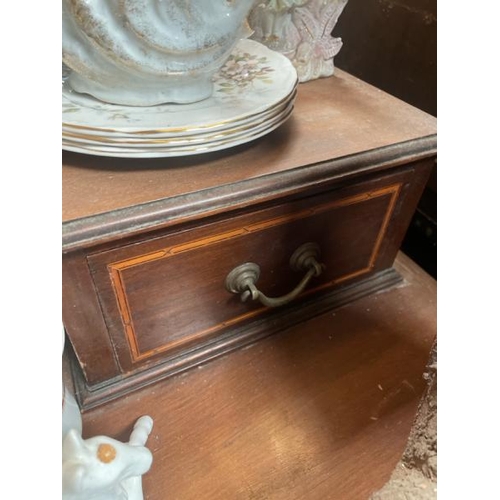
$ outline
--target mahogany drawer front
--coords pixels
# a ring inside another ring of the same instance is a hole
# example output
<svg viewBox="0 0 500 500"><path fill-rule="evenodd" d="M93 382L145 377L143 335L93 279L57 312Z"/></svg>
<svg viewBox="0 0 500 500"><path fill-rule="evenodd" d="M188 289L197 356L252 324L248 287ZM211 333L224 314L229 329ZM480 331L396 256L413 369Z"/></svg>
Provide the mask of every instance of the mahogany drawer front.
<svg viewBox="0 0 500 500"><path fill-rule="evenodd" d="M87 258L107 327L122 373L129 373L160 363L193 349L208 345L229 331L269 313L269 308L250 301L243 303L238 296L228 292L224 284L227 273L244 262L255 262L262 268L257 287L269 296L280 296L291 291L303 276L289 269L289 259L295 249L305 242L316 242L322 251L319 259L325 266L324 273L313 279L296 301L330 290L340 285L366 276L377 268L381 249L400 197L405 176L390 176L387 182L377 181L292 201L195 228L155 237L146 241L91 255Z"/></svg>

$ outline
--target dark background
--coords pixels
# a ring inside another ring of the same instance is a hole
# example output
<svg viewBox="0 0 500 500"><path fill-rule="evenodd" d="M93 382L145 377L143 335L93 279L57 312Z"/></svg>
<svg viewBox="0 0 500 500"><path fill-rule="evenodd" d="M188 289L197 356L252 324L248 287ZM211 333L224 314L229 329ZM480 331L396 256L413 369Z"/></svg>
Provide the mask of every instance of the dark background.
<svg viewBox="0 0 500 500"><path fill-rule="evenodd" d="M432 115L437 117L437 0L349 0L343 11L333 32L333 36L342 38L343 46L334 61L336 66ZM402 250L430 274L437 278L437 181L435 168L426 187L403 243Z"/></svg>

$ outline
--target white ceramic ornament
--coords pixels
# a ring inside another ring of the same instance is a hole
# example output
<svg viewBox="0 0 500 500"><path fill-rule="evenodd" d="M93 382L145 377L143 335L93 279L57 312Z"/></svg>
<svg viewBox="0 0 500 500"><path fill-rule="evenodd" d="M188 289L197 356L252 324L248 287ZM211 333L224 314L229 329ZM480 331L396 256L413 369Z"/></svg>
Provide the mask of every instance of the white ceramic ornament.
<svg viewBox="0 0 500 500"><path fill-rule="evenodd" d="M62 500L143 500L142 483L142 476L150 469L152 462L152 453L144 446L152 429L153 422L150 416L143 416L137 420L127 444L105 436L98 436L84 440L78 431L73 429L68 432L63 440L62 461Z"/></svg>
<svg viewBox="0 0 500 500"><path fill-rule="evenodd" d="M290 59L298 73L299 81L303 82L332 75L334 71L334 63L333 59L343 45L340 38L331 37L331 34L348 0L263 0L254 7L249 16L249 24L253 31L252 39L264 44L271 49L281 53Z"/></svg>
<svg viewBox="0 0 500 500"><path fill-rule="evenodd" d="M82 421L80 409L74 397L67 387L63 383L62 406L62 438L64 438L70 429L75 429L81 433L82 429Z"/></svg>
<svg viewBox="0 0 500 500"><path fill-rule="evenodd" d="M72 88L78 92L90 94L104 102L135 106L149 106L167 102L180 103L196 102L209 97L212 93L212 77L224 63L239 39L248 37L251 33L246 20L255 0L62 0L62 43L63 61L72 71L69 81Z"/></svg>
<svg viewBox="0 0 500 500"><path fill-rule="evenodd" d="M62 440L70 429L76 429L80 434L82 431L82 419L79 406L73 395L63 381L62 388ZM65 339L65 331L63 326L62 333L62 348L64 353Z"/></svg>
<svg viewBox="0 0 500 500"><path fill-rule="evenodd" d="M62 92L62 149L90 154L129 157L172 157L204 153L224 149L248 142L269 133L286 121L293 111L297 84L297 74L289 59L257 42L247 39L239 41L224 65L214 77L214 91L211 97L200 102L188 104L168 104L146 107L134 107L100 102L90 96L75 92L64 82Z"/></svg>

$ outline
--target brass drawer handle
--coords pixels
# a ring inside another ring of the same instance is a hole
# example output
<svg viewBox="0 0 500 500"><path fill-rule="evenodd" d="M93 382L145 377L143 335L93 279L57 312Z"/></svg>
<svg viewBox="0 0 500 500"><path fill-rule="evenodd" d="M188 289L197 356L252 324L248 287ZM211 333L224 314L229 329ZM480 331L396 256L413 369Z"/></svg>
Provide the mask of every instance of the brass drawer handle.
<svg viewBox="0 0 500 500"><path fill-rule="evenodd" d="M300 294L308 284L312 277L317 277L324 271L325 265L318 262L320 251L319 246L314 243L305 243L295 250L290 259L290 266L293 271L307 271L301 281L291 292L283 296L274 298L268 297L255 287L260 275L260 267L254 263L245 263L238 266L231 271L227 276L225 282L226 289L230 292L236 294L240 294L241 301L246 301L249 297L253 300L258 300L264 305L270 307L277 307L288 303Z"/></svg>

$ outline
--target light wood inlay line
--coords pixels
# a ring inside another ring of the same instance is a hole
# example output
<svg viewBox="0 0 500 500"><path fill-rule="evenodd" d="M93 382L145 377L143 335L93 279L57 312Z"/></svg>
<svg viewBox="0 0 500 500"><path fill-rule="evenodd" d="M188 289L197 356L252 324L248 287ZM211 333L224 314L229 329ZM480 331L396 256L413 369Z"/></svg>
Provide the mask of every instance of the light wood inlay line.
<svg viewBox="0 0 500 500"><path fill-rule="evenodd" d="M212 334L219 330L223 329L259 315L265 308L259 308L228 320L183 339L171 342L150 350L141 352L132 319L131 312L128 302L126 288L122 273L126 270L145 263L167 258L204 247L301 219L322 213L329 210L367 201L381 196L390 196L390 201L372 251L368 263L360 269L303 292L303 296L328 288L371 271L377 259L379 250L392 215L401 189L401 182L386 187L337 200L315 207L303 210L294 214L272 218L237 229L220 233L186 243L172 246L152 252L109 264L108 268L112 285L117 301L119 310L133 363L140 362L160 353L183 345Z"/></svg>
<svg viewBox="0 0 500 500"><path fill-rule="evenodd" d="M389 194L396 194L399 190L400 184L390 186L338 200L316 207L311 208L298 212L295 214L283 216L256 223L234 230L221 233L183 244L173 246L157 251L109 264L108 267L119 270L123 270L155 260L168 257L203 247L236 237L259 231L282 224L298 220L327 211L334 208L339 208Z"/></svg>

